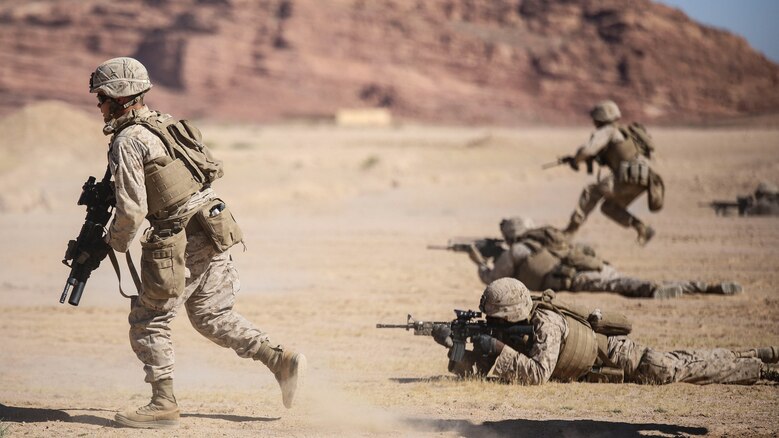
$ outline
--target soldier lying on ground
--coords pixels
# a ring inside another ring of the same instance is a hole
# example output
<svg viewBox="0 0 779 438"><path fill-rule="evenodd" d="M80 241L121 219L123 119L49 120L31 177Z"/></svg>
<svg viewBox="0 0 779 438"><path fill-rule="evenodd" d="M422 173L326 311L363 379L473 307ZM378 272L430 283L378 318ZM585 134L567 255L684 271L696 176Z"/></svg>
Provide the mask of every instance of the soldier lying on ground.
<svg viewBox="0 0 779 438"><path fill-rule="evenodd" d="M741 285L733 282L710 284L698 281L680 281L660 283L624 276L595 254L591 247L581 244L573 244L565 233L551 226L534 228L531 220L519 217L502 220L500 227L507 249L491 260L483 256L475 245L471 245L469 255L472 261L477 264L479 277L486 284L503 277L517 278L534 291L549 289L556 291L591 291L614 292L628 297L651 298L674 298L683 294L700 293L733 295L742 291Z"/></svg>
<svg viewBox="0 0 779 438"><path fill-rule="evenodd" d="M290 408L307 362L304 355L271 343L269 336L233 310L235 295L239 288L239 278L227 249L243 238L227 206L215 194L210 182L222 175L221 163L213 159L207 149L200 141L200 133L190 124L150 110L143 102L143 96L152 87L146 68L134 58L113 58L98 66L90 79L90 92L97 95L98 106L106 123L104 133L111 136L108 158L115 185L116 207L114 218L107 231L105 248L97 248L103 255L111 249L125 253L146 216L151 225L141 240L143 254L141 258L143 284L138 297L133 297L129 317L131 347L144 366L147 381L153 387L150 404L116 413L115 420L122 425L143 428L173 427L179 423L179 409L173 391L174 354L170 326L180 307L184 307L193 326L204 336L220 346L233 349L239 356L260 361L274 374L281 388L283 405Z"/></svg>
<svg viewBox="0 0 779 438"><path fill-rule="evenodd" d="M556 298L551 290L533 297L521 282L512 278L503 278L488 284L481 298L480 309L486 315L488 324L505 327L520 324L532 326L533 334L522 338L499 339L488 335L472 336L473 350L467 350L464 360L450 370L461 376L484 376L505 382L526 385L540 385L550 380L653 384L684 382L698 384L720 383L735 384L752 384L761 379L779 381L779 374L765 364L779 362L779 346L733 351L725 349L697 350L688 349L664 352L638 344L626 336L630 331L630 324L623 315L610 315L598 309L589 311ZM432 335L438 344L452 348L451 329L447 324L433 326Z"/></svg>
<svg viewBox="0 0 779 438"><path fill-rule="evenodd" d="M744 196L738 196L736 201L714 201L707 203L703 203L700 205L714 208L716 215L726 215L732 210L737 210L739 216L779 216L779 188L774 184L767 182L761 182L753 194Z"/></svg>

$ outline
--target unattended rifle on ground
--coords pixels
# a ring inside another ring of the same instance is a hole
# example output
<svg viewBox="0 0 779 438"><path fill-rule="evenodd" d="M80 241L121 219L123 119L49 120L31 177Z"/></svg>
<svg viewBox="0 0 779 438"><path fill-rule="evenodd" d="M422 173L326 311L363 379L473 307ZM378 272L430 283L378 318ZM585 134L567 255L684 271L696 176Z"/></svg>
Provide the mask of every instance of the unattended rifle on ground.
<svg viewBox="0 0 779 438"><path fill-rule="evenodd" d="M752 201L750 196L738 196L736 202L730 201L718 201L704 202L699 204L700 207L708 207L713 208L716 215L723 216L727 215L731 209L737 209L739 216L744 216Z"/></svg>
<svg viewBox="0 0 779 438"><path fill-rule="evenodd" d="M105 228L111 216L115 203L115 194L110 181L111 175L108 168L104 177L100 182L95 182L96 178L91 175L84 184L77 204L86 206L87 214L78 237L74 240L69 241L62 263L71 268L65 287L60 298L60 303L64 303L70 289L73 288L68 303L74 306L78 305L86 283L93 270L97 269L105 254L98 255L95 250L100 247L105 235Z"/></svg>
<svg viewBox="0 0 779 438"><path fill-rule="evenodd" d="M441 250L447 250L457 252L470 252L470 245L474 245L485 258L492 258L497 257L505 251L505 241L502 239L493 238L473 239L450 239L446 245L428 245L426 249Z"/></svg>
<svg viewBox="0 0 779 438"><path fill-rule="evenodd" d="M466 349L466 343L470 341L473 336L488 335L502 340L506 342L511 342L511 340L533 335L533 326L516 324L504 325L491 324L485 320L481 319L482 313L477 311L469 310L465 311L455 309L456 318L450 322L416 321L409 313L406 324L377 324L376 328L401 328L408 331L413 330L415 336L432 336L433 329L439 325L446 325L450 327L452 344L449 348L448 356L449 360L448 371L453 371L455 365L463 360Z"/></svg>

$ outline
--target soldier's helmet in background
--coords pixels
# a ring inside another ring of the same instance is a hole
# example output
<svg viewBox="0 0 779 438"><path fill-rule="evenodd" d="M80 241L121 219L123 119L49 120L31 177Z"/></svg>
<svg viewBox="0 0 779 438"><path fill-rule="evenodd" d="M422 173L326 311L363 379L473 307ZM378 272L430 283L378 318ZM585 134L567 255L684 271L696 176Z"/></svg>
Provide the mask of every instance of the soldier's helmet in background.
<svg viewBox="0 0 779 438"><path fill-rule="evenodd" d="M513 323L528 319L532 309L532 300L529 292L526 286L518 280L510 277L506 277L494 281L486 287L481 298L479 308L487 316L492 317L501 318Z"/></svg>
<svg viewBox="0 0 779 438"><path fill-rule="evenodd" d="M135 96L149 90L152 86L147 70L143 64L134 58L126 57L120 57L107 60L99 65L90 77L90 93L96 93L100 92L105 95L112 98Z"/></svg>
<svg viewBox="0 0 779 438"><path fill-rule="evenodd" d="M755 192L755 197L776 197L779 193L779 187L772 183L765 181L759 182L759 184Z"/></svg>
<svg viewBox="0 0 779 438"><path fill-rule="evenodd" d="M621 113L616 103L610 100L606 100L596 104L590 111L590 115L593 120L598 122L607 123L613 122L621 118Z"/></svg>
<svg viewBox="0 0 779 438"><path fill-rule="evenodd" d="M505 240L510 243L514 242L516 238L520 236L529 230L535 227L535 225L532 219L520 216L513 216L515 217L505 218L500 223L500 230Z"/></svg>

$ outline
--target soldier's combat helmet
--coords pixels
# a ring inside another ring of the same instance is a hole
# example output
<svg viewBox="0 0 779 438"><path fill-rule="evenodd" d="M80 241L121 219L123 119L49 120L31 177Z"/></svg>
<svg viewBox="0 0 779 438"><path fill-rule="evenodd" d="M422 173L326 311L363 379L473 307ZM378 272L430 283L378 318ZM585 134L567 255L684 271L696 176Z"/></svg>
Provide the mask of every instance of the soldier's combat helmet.
<svg viewBox="0 0 779 438"><path fill-rule="evenodd" d="M607 123L613 122L621 118L621 113L616 103L610 100L606 100L598 103L591 109L590 114L591 118L596 122Z"/></svg>
<svg viewBox="0 0 779 438"><path fill-rule="evenodd" d="M535 225L532 219L520 216L516 216L503 219L500 223L500 230L505 240L510 243L515 241L515 239L523 234L527 231L535 227Z"/></svg>
<svg viewBox="0 0 779 438"><path fill-rule="evenodd" d="M774 196L779 195L779 187L776 185L767 181L763 181L759 183L759 184L754 194L758 197L763 197Z"/></svg>
<svg viewBox="0 0 779 438"><path fill-rule="evenodd" d="M487 286L482 295L479 308L487 316L492 317L501 318L513 323L528 319L532 309L532 300L527 287L517 279L506 277L494 281Z"/></svg>
<svg viewBox="0 0 779 438"><path fill-rule="evenodd" d="M149 90L152 86L147 70L142 63L133 58L127 57L118 57L106 61L99 65L91 75L89 85L90 89L90 93L101 93L112 98L135 96L144 93Z"/></svg>

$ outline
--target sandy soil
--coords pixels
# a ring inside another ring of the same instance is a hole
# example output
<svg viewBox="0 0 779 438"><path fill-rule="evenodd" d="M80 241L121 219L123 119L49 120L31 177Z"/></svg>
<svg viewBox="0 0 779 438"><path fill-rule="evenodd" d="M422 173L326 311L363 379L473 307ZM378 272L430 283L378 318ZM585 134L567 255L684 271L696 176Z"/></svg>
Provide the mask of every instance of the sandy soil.
<svg viewBox="0 0 779 438"><path fill-rule="evenodd" d="M240 358L200 337L182 315L174 324L177 360L176 389L182 411L181 428L154 436L469 436L612 436L776 435L779 431L779 386L767 382L752 386L550 384L531 388L452 379L447 373L445 351L430 340L406 332L374 329L376 322L404 322L408 312L421 319L451 319L453 308L476 308L482 287L466 255L425 250L453 236L497 236L499 219L512 214L528 214L541 223L564 225L583 185L594 178L562 168L542 172L539 165L571 150L588 135L586 128L521 130L406 126L386 129L347 129L330 126L202 126L208 141L226 164L226 177L215 186L231 205L247 236L248 252L233 251L243 285L236 309L270 333L275 341L304 350L311 364L308 385L298 406L285 411L274 379L261 365ZM117 408L145 403L150 392L127 340L127 301L119 296L111 267L104 266L92 276L79 308L57 304L68 270L59 263L66 244L77 233L85 212L74 204L86 175L104 172L104 144L95 141L93 149L44 147L45 167L19 164L0 175L5 200L0 218L0 332L0 436L142 436L145 432L115 427L111 420ZM650 217L642 197L634 208L660 231L648 248L636 246L633 235L595 214L579 235L625 273L660 280L688 278L741 281L747 292L737 297L689 297L666 301L634 300L606 294L561 294L566 298L623 312L634 320L634 339L659 348L696 347L749 347L779 343L779 218L718 217L697 202L751 192L760 178L779 180L779 131L731 128L703 130L669 129L653 131L659 143L659 166L668 186L667 208Z"/></svg>

